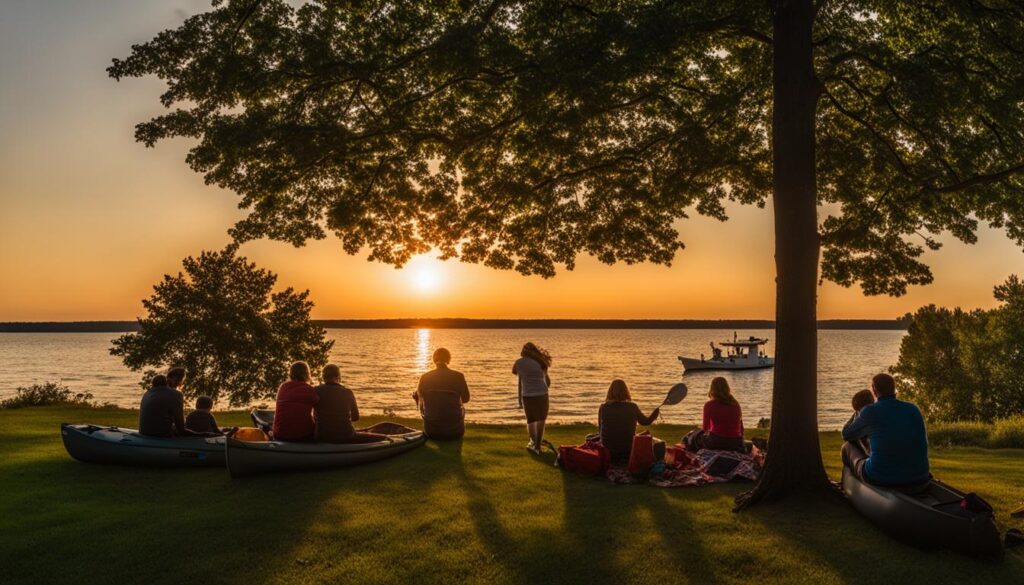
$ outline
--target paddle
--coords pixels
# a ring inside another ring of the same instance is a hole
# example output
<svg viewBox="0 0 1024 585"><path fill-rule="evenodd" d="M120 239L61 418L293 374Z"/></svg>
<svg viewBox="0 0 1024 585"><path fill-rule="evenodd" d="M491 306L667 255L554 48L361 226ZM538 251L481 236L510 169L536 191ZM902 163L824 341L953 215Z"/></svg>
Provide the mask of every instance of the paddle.
<svg viewBox="0 0 1024 585"><path fill-rule="evenodd" d="M681 402L686 396L688 392L688 389L685 383L677 383L670 388L665 399L659 407L667 405L675 405Z"/></svg>

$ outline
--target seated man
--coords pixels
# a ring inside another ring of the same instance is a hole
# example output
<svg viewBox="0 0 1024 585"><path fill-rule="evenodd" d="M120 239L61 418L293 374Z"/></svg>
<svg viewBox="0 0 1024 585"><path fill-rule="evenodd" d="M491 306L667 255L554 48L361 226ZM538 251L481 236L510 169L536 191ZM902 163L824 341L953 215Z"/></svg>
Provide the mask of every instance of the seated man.
<svg viewBox="0 0 1024 585"><path fill-rule="evenodd" d="M384 441L388 437L379 434L356 431L352 423L358 421L360 416L355 396L351 390L341 384L341 371L337 365L330 364L322 369L322 384L315 389L319 399L314 408L315 430L315 441L326 443L367 443Z"/></svg>
<svg viewBox="0 0 1024 585"><path fill-rule="evenodd" d="M153 378L151 388L145 392L140 403L139 422L139 434L158 437L189 436L204 436L200 433L194 433L186 428L183 409L183 398L182 393L168 386L168 376L158 375Z"/></svg>
<svg viewBox="0 0 1024 585"><path fill-rule="evenodd" d="M895 380L887 374L878 374L872 380L871 391L876 401L863 407L855 418L848 422L843 429L842 434L845 441L842 450L843 463L862 481L883 486L894 486L919 484L930 479L927 438L923 418L919 410L914 404L896 399ZM866 454L857 441L864 438L869 439L870 455Z"/></svg>
<svg viewBox="0 0 1024 585"><path fill-rule="evenodd" d="M446 348L439 348L432 354L436 368L424 374L420 379L417 391L413 394L424 420L424 431L430 439L460 439L464 433L464 404L471 399L464 375L457 371L447 368L452 356Z"/></svg>

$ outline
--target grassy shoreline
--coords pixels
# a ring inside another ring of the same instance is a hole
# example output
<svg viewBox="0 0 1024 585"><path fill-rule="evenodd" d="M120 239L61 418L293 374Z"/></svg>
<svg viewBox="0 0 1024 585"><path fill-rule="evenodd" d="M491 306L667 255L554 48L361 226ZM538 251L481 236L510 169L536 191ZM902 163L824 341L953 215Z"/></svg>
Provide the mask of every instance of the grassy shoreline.
<svg viewBox="0 0 1024 585"><path fill-rule="evenodd" d="M789 501L739 514L730 513L731 499L750 484L732 484L668 490L646 486L616 486L599 479L566 474L550 466L553 456L533 457L524 451L525 430L516 425L472 425L463 443L429 444L400 458L351 469L275 475L232 480L224 470L153 470L86 465L66 455L58 433L59 422L88 422L134 426L136 413L131 410L36 407L0 412L0 470L5 488L0 491L0 555L5 583L146 581L151 582L269 583L320 582L415 583L702 583L959 583L1020 582L1024 577L1024 558L1013 552L1001 565L975 561L949 552L921 551L891 540L842 503ZM996 508L1001 527L1024 527L1024 522L1007 516L1024 496L1024 451L953 447L932 451L935 476L985 496ZM548 434L554 444L577 443L591 425L557 425ZM820 434L827 467L834 477L839 472L837 432ZM670 441L678 440L686 427L656 424L654 433ZM217 413L221 424L246 424L244 412Z"/></svg>

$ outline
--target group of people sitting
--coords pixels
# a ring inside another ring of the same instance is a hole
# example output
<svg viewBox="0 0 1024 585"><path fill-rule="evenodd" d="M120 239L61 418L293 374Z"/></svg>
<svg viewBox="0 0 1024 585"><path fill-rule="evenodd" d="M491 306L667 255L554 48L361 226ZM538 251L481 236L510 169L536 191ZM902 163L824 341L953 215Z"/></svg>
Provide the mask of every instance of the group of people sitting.
<svg viewBox="0 0 1024 585"><path fill-rule="evenodd" d="M197 398L195 409L186 417L184 413L184 397L178 389L184 383L186 376L185 368L173 367L164 375L156 375L151 382L151 386L143 396L140 404L139 429L140 434L158 437L189 436L212 436L222 434L230 429L220 429L212 413L213 401L209 396L201 396Z"/></svg>
<svg viewBox="0 0 1024 585"><path fill-rule="evenodd" d="M853 395L854 415L843 429L842 459L845 466L862 481L884 486L916 486L929 480L927 436L922 415L916 405L896 398L895 380L885 373L873 377L870 388ZM308 364L300 361L290 365L289 379L278 388L272 434L276 440L336 443L361 443L385 440L385 436L356 430L353 424L360 419L355 393L341 384L341 369L329 363L321 372L322 383L314 388ZM183 397L178 388L185 382L186 370L177 366L153 379L151 388L144 394L140 407L139 433L151 436L210 436L229 431L219 427L211 411L214 401L205 396L198 397L195 409L185 418ZM422 375L413 396L423 419L425 435L434 440L457 440L465 434L465 404L470 401L470 391L464 374L450 368L451 353L443 347L433 352L434 369ZM744 439L743 412L726 379L718 376L711 381L701 427L683 441L690 450L708 449L744 452L750 449ZM550 367L553 360L548 352L531 343L525 343L511 370L518 378L518 403L525 413L530 440L526 448L539 455L542 445L553 447L542 438L549 409ZM649 426L660 417L660 406L646 416L632 398L626 382L615 378L597 412L600 438L614 460L627 460L638 425Z"/></svg>

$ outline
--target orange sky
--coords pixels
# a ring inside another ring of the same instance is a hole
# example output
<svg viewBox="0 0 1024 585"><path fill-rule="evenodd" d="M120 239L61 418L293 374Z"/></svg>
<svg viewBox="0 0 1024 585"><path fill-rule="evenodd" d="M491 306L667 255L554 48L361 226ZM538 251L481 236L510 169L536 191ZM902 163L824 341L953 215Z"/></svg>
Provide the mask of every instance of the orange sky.
<svg viewBox="0 0 1024 585"><path fill-rule="evenodd" d="M163 273L178 271L182 257L227 244L226 230L240 217L234 194L209 187L183 163L188 144L178 139L148 150L132 140L133 125L161 111L156 99L163 85L153 78L115 83L103 71L113 56L125 56L131 43L143 41L209 4L196 0L139 3L128 0L33 2L5 2L0 9L0 321L132 319L141 313L141 300ZM365 255L346 256L333 238L298 249L282 243L265 241L244 244L242 253L280 276L279 284L311 289L317 318L460 317L525 318L772 318L774 303L771 210L732 206L728 223L698 217L678 223L686 249L678 254L672 267L649 265L609 267L584 257L576 269L547 280L421 256L404 271L365 261ZM905 298L863 297L859 290L827 284L820 289L820 318L893 318L926 303L980 307L992 307L991 288L1012 273L1024 274L1024 254L999 232L983 230L976 247L950 242L942 251L926 255L937 277L931 286L914 288Z"/></svg>

